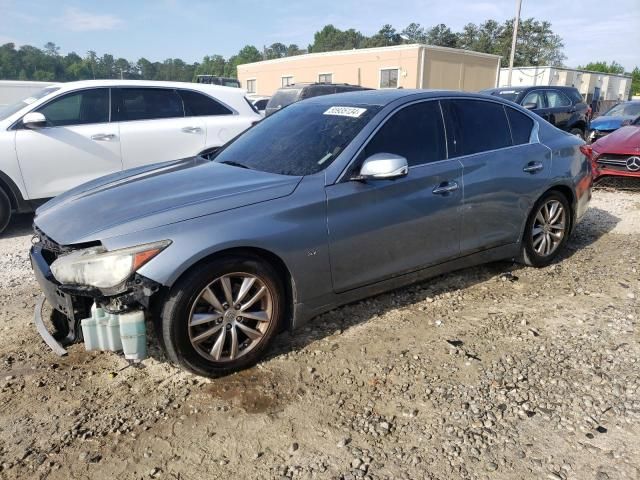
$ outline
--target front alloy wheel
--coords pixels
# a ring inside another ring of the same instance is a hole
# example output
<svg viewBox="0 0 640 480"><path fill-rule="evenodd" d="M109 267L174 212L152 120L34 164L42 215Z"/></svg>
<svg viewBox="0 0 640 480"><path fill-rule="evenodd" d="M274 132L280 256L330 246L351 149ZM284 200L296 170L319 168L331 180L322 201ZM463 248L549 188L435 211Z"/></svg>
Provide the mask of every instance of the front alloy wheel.
<svg viewBox="0 0 640 480"><path fill-rule="evenodd" d="M285 296L282 281L278 272L273 266L253 256L241 257L233 256L206 261L195 266L174 285L162 310L161 320L162 342L166 352L170 359L185 369L199 375L214 377L230 373L252 366L262 357L283 323L285 308Z"/></svg>
<svg viewBox="0 0 640 480"><path fill-rule="evenodd" d="M246 355L262 341L272 319L273 305L272 295L264 281L255 275L235 272L217 278L204 288L192 306L189 322L189 338L194 349L207 360L218 362L229 362Z"/></svg>
<svg viewBox="0 0 640 480"><path fill-rule="evenodd" d="M523 240L523 249L522 256L525 264L532 266L541 267L551 264L561 250L567 240L571 225L570 208L566 197L558 192L550 192L541 198L534 207L528 221Z"/></svg>

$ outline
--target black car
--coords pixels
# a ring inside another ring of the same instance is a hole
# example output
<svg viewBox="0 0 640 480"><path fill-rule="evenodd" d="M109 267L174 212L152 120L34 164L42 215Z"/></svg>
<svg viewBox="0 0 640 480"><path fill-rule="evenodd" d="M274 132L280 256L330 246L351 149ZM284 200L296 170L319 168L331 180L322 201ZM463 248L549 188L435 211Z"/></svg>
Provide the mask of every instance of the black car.
<svg viewBox="0 0 640 480"><path fill-rule="evenodd" d="M557 86L519 86L517 87L506 87L484 90L480 93L492 95L514 102L534 112L544 119L561 129L584 138L589 125L588 112L588 106L584 101L582 96L575 87Z"/></svg>
<svg viewBox="0 0 640 480"><path fill-rule="evenodd" d="M368 88L350 84L320 83L300 83L283 87L276 91L267 104L265 112L267 116L291 104L308 98L331 94L340 93L358 90L371 90Z"/></svg>

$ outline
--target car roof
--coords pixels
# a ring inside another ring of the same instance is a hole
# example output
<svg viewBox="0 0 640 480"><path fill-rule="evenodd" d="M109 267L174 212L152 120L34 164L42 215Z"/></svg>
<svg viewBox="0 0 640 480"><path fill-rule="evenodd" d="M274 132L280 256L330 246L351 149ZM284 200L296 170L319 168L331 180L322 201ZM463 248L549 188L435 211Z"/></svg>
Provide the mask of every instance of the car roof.
<svg viewBox="0 0 640 480"><path fill-rule="evenodd" d="M122 80L113 79L109 80L86 80L57 84L65 91L85 88L98 87L152 87L177 88L197 90L209 92L213 95L217 93L224 95L229 94L231 95L246 94L245 90L234 87L229 87L218 85L187 82L163 81L137 80Z"/></svg>
<svg viewBox="0 0 640 480"><path fill-rule="evenodd" d="M498 97L489 97L485 94L448 90L424 89L380 89L376 90L360 90L314 97L304 101L322 104L333 105L347 104L345 105L370 105L385 106L400 99L414 100L412 99L446 98L450 97L497 101L513 106L514 104Z"/></svg>
<svg viewBox="0 0 640 480"><path fill-rule="evenodd" d="M577 90L577 88L572 86L543 85L532 85L528 86L522 86L500 87L482 90L481 92L485 93L498 92L503 92L507 91L520 92L533 89L547 89L570 90Z"/></svg>

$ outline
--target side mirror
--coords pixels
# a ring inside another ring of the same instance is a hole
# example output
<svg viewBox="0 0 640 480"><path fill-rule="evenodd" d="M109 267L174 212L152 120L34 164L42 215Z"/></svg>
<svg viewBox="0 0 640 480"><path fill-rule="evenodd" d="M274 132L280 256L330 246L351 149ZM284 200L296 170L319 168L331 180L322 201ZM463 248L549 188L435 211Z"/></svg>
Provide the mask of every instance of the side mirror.
<svg viewBox="0 0 640 480"><path fill-rule="evenodd" d="M25 115L22 120L23 124L26 128L33 129L37 129L46 126L47 122L46 117L42 113L36 112L30 112Z"/></svg>
<svg viewBox="0 0 640 480"><path fill-rule="evenodd" d="M362 165L359 175L353 180L391 180L406 176L408 173L408 164L406 158L401 156L389 153L377 153L367 158Z"/></svg>
<svg viewBox="0 0 640 480"><path fill-rule="evenodd" d="M533 110L538 108L538 107L537 103L533 102L528 102L523 105L524 108L529 110Z"/></svg>

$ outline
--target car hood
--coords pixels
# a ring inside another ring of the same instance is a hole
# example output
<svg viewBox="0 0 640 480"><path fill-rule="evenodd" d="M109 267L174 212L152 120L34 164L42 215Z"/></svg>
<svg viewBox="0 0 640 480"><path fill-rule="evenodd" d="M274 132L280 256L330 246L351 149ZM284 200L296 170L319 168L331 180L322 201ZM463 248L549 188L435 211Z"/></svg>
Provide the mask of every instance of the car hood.
<svg viewBox="0 0 640 480"><path fill-rule="evenodd" d="M619 128L625 120L633 120L637 117L633 116L601 116L594 119L590 122L590 128L596 130L614 130Z"/></svg>
<svg viewBox="0 0 640 480"><path fill-rule="evenodd" d="M302 177L277 175L213 162L196 157L194 158L142 167L103 177L75 188L51 200L37 210L34 222L36 227L57 243L67 245L89 242L160 226L286 196L294 191Z"/></svg>
<svg viewBox="0 0 640 480"><path fill-rule="evenodd" d="M640 126L625 126L606 136L594 143L592 148L599 153L621 154L624 155L628 154L632 155L636 155L640 154Z"/></svg>

